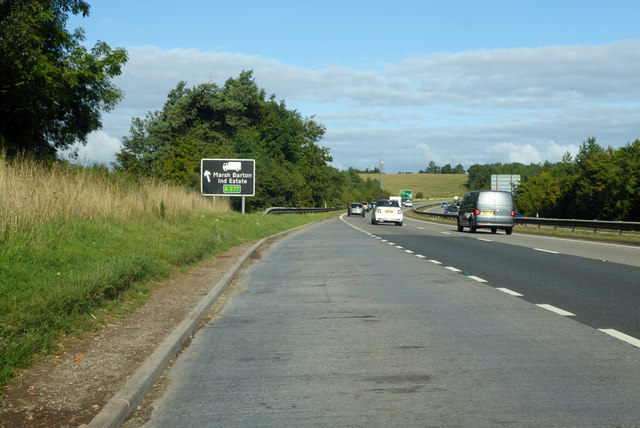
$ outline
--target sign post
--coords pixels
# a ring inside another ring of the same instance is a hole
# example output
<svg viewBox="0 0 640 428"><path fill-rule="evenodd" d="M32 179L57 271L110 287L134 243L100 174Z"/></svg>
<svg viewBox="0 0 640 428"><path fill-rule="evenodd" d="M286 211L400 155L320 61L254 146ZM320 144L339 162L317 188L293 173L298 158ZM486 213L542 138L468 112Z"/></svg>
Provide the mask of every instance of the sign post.
<svg viewBox="0 0 640 428"><path fill-rule="evenodd" d="M244 215L245 209L245 196L255 196L255 160L251 159L201 159L201 194L207 196L242 196L242 212Z"/></svg>

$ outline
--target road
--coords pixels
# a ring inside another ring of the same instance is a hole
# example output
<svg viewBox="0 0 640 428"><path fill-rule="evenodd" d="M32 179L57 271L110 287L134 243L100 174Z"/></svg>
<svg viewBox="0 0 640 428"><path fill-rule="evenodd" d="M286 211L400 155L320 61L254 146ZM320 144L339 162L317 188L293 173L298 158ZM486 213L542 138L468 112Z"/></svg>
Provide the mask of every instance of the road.
<svg viewBox="0 0 640 428"><path fill-rule="evenodd" d="M508 269L492 256L514 254L506 263L525 258L542 281L554 274L546 266L586 257L546 253L528 248L516 236L458 234L449 227L405 220L405 226L371 226L366 218L337 219L317 224L277 243L246 269L236 285L241 290L229 300L219 317L200 329L169 371L167 392L155 404L149 427L214 426L252 427L311 426L635 426L640 424L640 348L590 326L591 315L564 316L498 289L521 290L536 299L529 288L517 288L531 270ZM590 258L584 265L599 263L623 266L638 274L637 267ZM449 264L447 254L457 254L460 247L469 247L465 256ZM517 277L516 283L489 275L495 270L507 272L505 278ZM540 296L547 292L548 283L539 287ZM619 327L637 325L637 318ZM474 262L463 266L461 261L469 259ZM545 249L556 248L550 241Z"/></svg>

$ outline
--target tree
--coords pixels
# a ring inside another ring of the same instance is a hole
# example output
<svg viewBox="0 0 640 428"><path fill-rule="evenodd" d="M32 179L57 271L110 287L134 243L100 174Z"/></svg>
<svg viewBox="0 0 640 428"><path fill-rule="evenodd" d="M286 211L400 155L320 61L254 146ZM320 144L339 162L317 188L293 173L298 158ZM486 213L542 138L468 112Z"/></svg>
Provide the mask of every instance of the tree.
<svg viewBox="0 0 640 428"><path fill-rule="evenodd" d="M0 146L10 157L21 152L29 152L40 158L55 158L57 149L67 148L77 142L85 143L88 133L101 128L101 111L111 109L122 97L122 93L109 80L121 73L121 67L127 60L126 50L120 48L113 50L104 42L98 42L90 51L80 44L84 39L83 29L76 29L72 34L66 30L65 25L69 14L88 16L90 7L84 0L9 0L0 2Z"/></svg>
<svg viewBox="0 0 640 428"><path fill-rule="evenodd" d="M311 118L304 118L297 111L287 109L284 102L277 102L273 96L266 100L264 91L257 86L250 71L242 71L238 77L228 79L222 87L208 82L189 89L182 81L169 94L161 111L147 114L145 119L133 118L130 136L123 138L121 151L116 155L117 162L114 166L116 170L152 176L190 187L199 187L201 158L253 158L256 162L256 195L246 201L246 210L251 211L270 206L299 206L314 207L326 204L343 204L340 183L345 183L345 177L328 165L332 160L327 149L318 145L326 129ZM240 198L233 198L232 204L240 203ZM356 175L357 180L364 181Z"/></svg>

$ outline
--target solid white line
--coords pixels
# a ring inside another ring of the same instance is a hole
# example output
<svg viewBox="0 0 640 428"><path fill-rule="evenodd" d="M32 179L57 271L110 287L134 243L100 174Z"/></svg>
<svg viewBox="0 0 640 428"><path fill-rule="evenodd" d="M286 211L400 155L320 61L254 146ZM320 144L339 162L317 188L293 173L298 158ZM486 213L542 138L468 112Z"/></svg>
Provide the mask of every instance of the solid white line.
<svg viewBox="0 0 640 428"><path fill-rule="evenodd" d="M462 271L454 267L449 266L447 267L446 268L446 269L456 272L460 272Z"/></svg>
<svg viewBox="0 0 640 428"><path fill-rule="evenodd" d="M442 264L442 263L436 260L430 259L429 261L435 264L439 264L438 265Z"/></svg>
<svg viewBox="0 0 640 428"><path fill-rule="evenodd" d="M537 248L532 248L536 251L538 251L553 254L559 254L559 252Z"/></svg>
<svg viewBox="0 0 640 428"><path fill-rule="evenodd" d="M479 277L471 275L469 275L468 278L472 279L478 282L484 283L488 282L488 281Z"/></svg>
<svg viewBox="0 0 640 428"><path fill-rule="evenodd" d="M519 293L506 288L496 288L496 289L513 296L520 297L524 296L523 295Z"/></svg>
<svg viewBox="0 0 640 428"><path fill-rule="evenodd" d="M547 304L537 304L537 306L538 306L545 309L564 316L575 316L575 314Z"/></svg>
<svg viewBox="0 0 640 428"><path fill-rule="evenodd" d="M598 330L618 339L626 342L630 344L639 348L640 348L640 340L633 337L620 332L614 329L598 329Z"/></svg>

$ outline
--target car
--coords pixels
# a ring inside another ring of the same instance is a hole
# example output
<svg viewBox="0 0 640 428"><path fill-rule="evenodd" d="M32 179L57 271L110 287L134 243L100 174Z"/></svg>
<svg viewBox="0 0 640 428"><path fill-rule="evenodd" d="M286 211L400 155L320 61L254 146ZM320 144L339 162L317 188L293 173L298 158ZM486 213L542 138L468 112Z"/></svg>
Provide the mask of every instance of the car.
<svg viewBox="0 0 640 428"><path fill-rule="evenodd" d="M376 205L376 202L374 201L373 201L369 202L370 211L371 210L375 209Z"/></svg>
<svg viewBox="0 0 640 428"><path fill-rule="evenodd" d="M372 211L371 218L371 224L377 225L379 223L387 222L394 223L399 226L403 226L403 212L397 200L382 199L377 201L375 210Z"/></svg>
<svg viewBox="0 0 640 428"><path fill-rule="evenodd" d="M448 205L448 203L446 202L442 202L441 205L442 208L446 208Z"/></svg>
<svg viewBox="0 0 640 428"><path fill-rule="evenodd" d="M359 203L351 203L348 207L348 216L355 215L361 215L363 218L365 215L365 210L362 204L362 203L357 202Z"/></svg>
<svg viewBox="0 0 640 428"><path fill-rule="evenodd" d="M365 211L365 212L369 212L370 209L369 204L368 202L359 202L362 204Z"/></svg>
<svg viewBox="0 0 640 428"><path fill-rule="evenodd" d="M413 204L411 200L407 200L404 202L404 206L409 207L413 207Z"/></svg>
<svg viewBox="0 0 640 428"><path fill-rule="evenodd" d="M444 212L448 214L456 214L459 212L459 208L458 206L454 204L455 205L449 205L445 208Z"/></svg>
<svg viewBox="0 0 640 428"><path fill-rule="evenodd" d="M473 233L479 228L490 228L492 233L496 233L498 229L503 229L507 235L511 235L513 230L515 213L512 198L511 192L505 191L498 191L482 190L467 193L462 200L457 217L457 228L461 233L466 226Z"/></svg>

